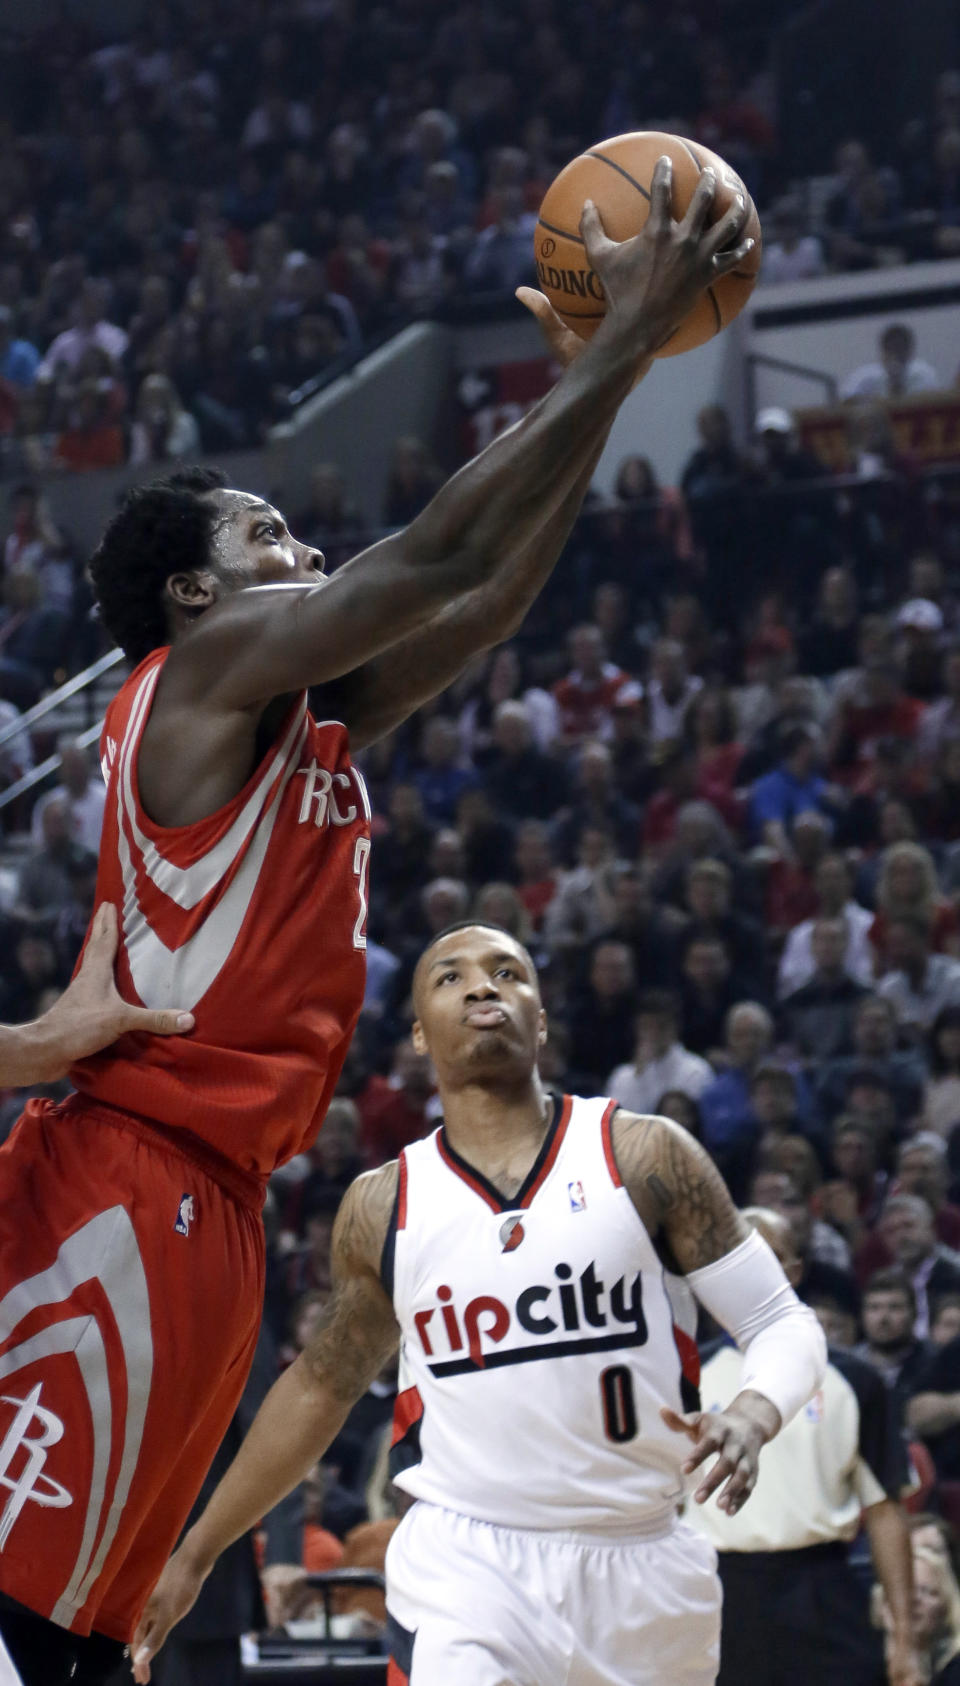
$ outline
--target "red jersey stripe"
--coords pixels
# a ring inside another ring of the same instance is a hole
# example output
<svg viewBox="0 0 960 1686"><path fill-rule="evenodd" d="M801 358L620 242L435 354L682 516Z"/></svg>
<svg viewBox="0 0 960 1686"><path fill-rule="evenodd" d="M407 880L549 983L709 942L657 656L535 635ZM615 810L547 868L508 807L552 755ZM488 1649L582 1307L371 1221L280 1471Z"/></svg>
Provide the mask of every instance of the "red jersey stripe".
<svg viewBox="0 0 960 1686"><path fill-rule="evenodd" d="M538 1190L542 1187L554 1165L564 1139L572 1110L572 1096L564 1094L562 1101L562 1109L553 1136L549 1151L534 1182L524 1193L519 1205L524 1209L529 1208Z"/></svg>
<svg viewBox="0 0 960 1686"><path fill-rule="evenodd" d="M612 1120L618 1108L618 1104L615 1100L611 1100L602 1117L601 1126L603 1150L607 1166L614 1186L619 1188L624 1185L618 1169L612 1143Z"/></svg>
<svg viewBox="0 0 960 1686"><path fill-rule="evenodd" d="M423 1417L423 1404L421 1396L417 1388L413 1386L399 1393L395 1402L391 1439L391 1446L396 1445L408 1432L411 1427Z"/></svg>

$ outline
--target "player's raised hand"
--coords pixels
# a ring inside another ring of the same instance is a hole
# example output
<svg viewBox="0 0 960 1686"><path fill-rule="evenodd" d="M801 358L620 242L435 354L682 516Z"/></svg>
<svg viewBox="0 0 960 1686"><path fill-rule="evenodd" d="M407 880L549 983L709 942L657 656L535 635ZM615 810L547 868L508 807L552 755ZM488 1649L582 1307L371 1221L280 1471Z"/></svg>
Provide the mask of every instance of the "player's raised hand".
<svg viewBox="0 0 960 1686"><path fill-rule="evenodd" d="M175 1010L152 1010L125 1003L115 986L114 965L118 941L117 912L111 903L101 903L94 917L79 973L40 1023L48 1051L46 1081L64 1075L74 1061L101 1050L126 1032L137 1031L166 1036L185 1033L194 1026L193 1014Z"/></svg>
<svg viewBox="0 0 960 1686"><path fill-rule="evenodd" d="M515 296L536 318L553 358L564 367L569 366L584 349L586 342L565 324L545 295L538 290L529 286L521 286L515 290Z"/></svg>
<svg viewBox="0 0 960 1686"><path fill-rule="evenodd" d="M138 1686L143 1686L151 1680L150 1665L171 1631L193 1606L206 1578L206 1573L198 1568L195 1561L181 1548L174 1552L164 1568L139 1621L129 1648L133 1670L133 1677Z"/></svg>
<svg viewBox="0 0 960 1686"><path fill-rule="evenodd" d="M565 324L545 295L538 290L528 286L521 286L515 290L515 297L536 317L552 357L564 368L570 365L582 352L588 342L584 340ZM639 365L634 384L638 384L648 371L652 362L652 358L644 358Z"/></svg>
<svg viewBox="0 0 960 1686"><path fill-rule="evenodd" d="M653 331L658 347L678 327L710 283L738 267L753 247L753 239L739 239L749 213L745 199L738 194L729 210L713 226L706 226L716 189L715 171L704 169L683 219L677 223L671 214L672 166L669 156L659 158L652 177L649 215L641 233L623 242L611 240L606 234L598 210L591 200L585 204L579 228L590 264L601 282L608 305L607 316L628 329Z"/></svg>
<svg viewBox="0 0 960 1686"><path fill-rule="evenodd" d="M696 1412L681 1414L667 1408L661 1410L661 1419L674 1432L685 1434L694 1444L682 1467L688 1475L714 1456L716 1461L694 1493L695 1502L702 1504L719 1489L718 1508L734 1516L750 1496L756 1483L761 1448L779 1429L779 1413L765 1398L761 1402L772 1415L765 1422L763 1410L758 1414L737 1408L736 1403L723 1412Z"/></svg>

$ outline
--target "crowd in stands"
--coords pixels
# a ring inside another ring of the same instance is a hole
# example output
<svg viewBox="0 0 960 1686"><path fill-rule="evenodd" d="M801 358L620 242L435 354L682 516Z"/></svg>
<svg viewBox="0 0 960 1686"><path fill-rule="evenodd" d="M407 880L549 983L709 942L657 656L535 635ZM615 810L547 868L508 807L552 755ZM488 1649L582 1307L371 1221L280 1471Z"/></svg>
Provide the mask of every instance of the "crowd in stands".
<svg viewBox="0 0 960 1686"><path fill-rule="evenodd" d="M314 1150L276 1173L269 1194L268 1329L286 1359L302 1345L328 1294L332 1216L349 1181L437 1124L432 1070L410 1041L412 969L426 939L452 922L472 915L507 926L533 952L551 1024L542 1073L559 1090L609 1093L630 1109L666 1113L702 1140L739 1200L774 1209L789 1221L805 1267L801 1288L838 1344L856 1347L894 1391L913 1450L916 1499L960 1524L960 512L948 497L863 512L849 488L819 504L805 489L823 474L776 412L761 412L752 449L737 449L722 410L705 411L678 490L660 491L642 458L622 464L614 497L589 499L555 576L514 642L483 655L444 696L362 757L375 811L366 1005L336 1098ZM103 796L93 756L64 740L56 786L10 812L32 843L0 886L0 1020L39 1014L70 973L91 910ZM344 1535L391 1510L380 1452L394 1381L383 1376L301 1502L307 1567L340 1561ZM22 628L36 611L87 624L74 571L36 493L24 486L13 502L4 558L43 584L43 611L7 609L0 627L0 707L16 720ZM352 548L361 514L347 505L337 469L322 465L299 531L331 552ZM433 492L438 472L424 446L402 440L390 493L392 521L408 519ZM0 748L5 780L44 747L24 732ZM0 1139L23 1105L18 1093L0 1106Z"/></svg>
<svg viewBox="0 0 960 1686"><path fill-rule="evenodd" d="M857 138L840 147L823 207L812 207L806 184L794 181L778 147L773 45L777 26L799 9L791 0L764 9L763 28L744 25L750 9L686 0L654 23L647 7L580 0L496 0L481 7L428 0L372 8L350 0L219 0L191 9L170 0L150 7L129 40L106 42L87 31L75 11L28 39L0 37L0 448L7 477L158 461L258 444L323 373L343 367L371 337L403 320L486 294L509 299L515 285L532 278L532 232L539 200L558 169L596 137L639 127L664 127L702 139L740 170L764 213L769 243L762 280L800 279L830 269L868 268L960 251L960 71L942 73L922 115L891 141L891 157L875 161Z"/></svg>

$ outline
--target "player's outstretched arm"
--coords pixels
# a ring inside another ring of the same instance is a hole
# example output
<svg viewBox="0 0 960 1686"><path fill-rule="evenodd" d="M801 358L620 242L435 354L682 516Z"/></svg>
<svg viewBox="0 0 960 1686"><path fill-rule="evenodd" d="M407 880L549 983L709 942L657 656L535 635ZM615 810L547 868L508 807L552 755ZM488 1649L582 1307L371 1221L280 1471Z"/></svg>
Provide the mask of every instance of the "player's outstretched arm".
<svg viewBox="0 0 960 1686"><path fill-rule="evenodd" d="M113 970L118 934L116 909L109 903L102 903L94 916L81 965L77 975L51 1009L38 1020L21 1026L0 1026L0 1085L14 1087L55 1081L66 1074L73 1062L98 1052L126 1032L137 1031L160 1035L176 1035L190 1030L194 1024L193 1014L172 1010L156 1011L130 1005L122 999L116 987Z"/></svg>
<svg viewBox="0 0 960 1686"><path fill-rule="evenodd" d="M398 1169L396 1162L360 1177L347 1191L337 1217L332 1238L333 1294L319 1327L306 1349L270 1389L237 1455L201 1515L168 1562L146 1606L131 1645L136 1682L150 1681L150 1663L171 1630L192 1606L217 1558L229 1545L252 1528L307 1475L339 1431L354 1403L362 1396L397 1346L399 1334L391 1303L379 1279L379 1266L396 1194Z"/></svg>
<svg viewBox="0 0 960 1686"><path fill-rule="evenodd" d="M689 1436L693 1444L683 1469L689 1474L715 1455L716 1461L693 1495L699 1504L719 1490L718 1506L732 1516L742 1507L756 1483L760 1450L802 1406L822 1382L826 1363L825 1339L813 1313L799 1302L772 1250L740 1215L714 1163L690 1134L667 1119L620 1113L613 1120L613 1150L622 1179L651 1235L660 1232L676 1264L710 1314L737 1342L745 1357L741 1391L724 1413L661 1413L668 1426Z"/></svg>
<svg viewBox="0 0 960 1686"><path fill-rule="evenodd" d="M526 549L505 558L490 579L450 601L421 628L325 690L323 708L348 726L352 750L359 750L395 729L420 707L445 690L474 656L514 636L557 564L580 510L604 446L602 440L585 454L582 468L563 502ZM586 343L566 327L544 294L530 287L520 287L516 295L537 319L553 357L561 368L568 368L584 350ZM634 386L650 371L651 357L641 361L634 377Z"/></svg>
<svg viewBox="0 0 960 1686"><path fill-rule="evenodd" d="M653 177L649 218L641 234L620 244L606 238L596 209L588 203L580 226L588 257L604 288L609 308L598 332L549 393L516 425L455 474L408 527L343 565L324 585L303 589L265 587L257 595L238 593L213 606L176 645L167 668L191 674L204 696L218 698L225 708L249 708L292 688L335 680L398 643L454 598L484 584L525 552L565 503L604 440L640 366L683 319L707 285L740 264L750 244L739 241L746 210L737 204L710 229L705 225L715 188L713 172L704 171L682 223L672 220L670 160L660 160Z"/></svg>

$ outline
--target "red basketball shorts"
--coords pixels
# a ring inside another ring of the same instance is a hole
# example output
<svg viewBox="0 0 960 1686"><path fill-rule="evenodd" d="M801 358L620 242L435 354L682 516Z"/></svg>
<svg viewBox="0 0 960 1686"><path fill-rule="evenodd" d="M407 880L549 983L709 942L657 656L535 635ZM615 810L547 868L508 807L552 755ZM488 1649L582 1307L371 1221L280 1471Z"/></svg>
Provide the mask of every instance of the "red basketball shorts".
<svg viewBox="0 0 960 1686"><path fill-rule="evenodd" d="M221 1162L196 1142L74 1096L61 1107L33 1100L0 1153L0 1590L62 1626L126 1641L176 1539L237 1405L253 1358L262 1311L264 1271L261 1186Z"/></svg>

